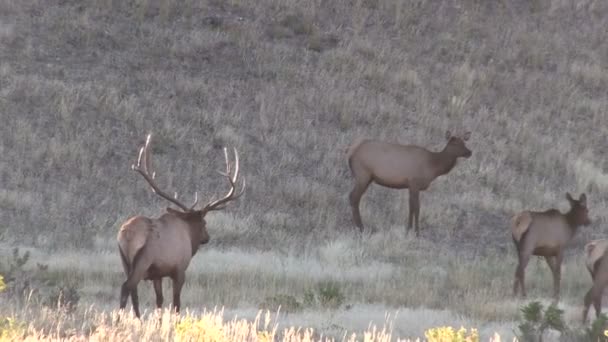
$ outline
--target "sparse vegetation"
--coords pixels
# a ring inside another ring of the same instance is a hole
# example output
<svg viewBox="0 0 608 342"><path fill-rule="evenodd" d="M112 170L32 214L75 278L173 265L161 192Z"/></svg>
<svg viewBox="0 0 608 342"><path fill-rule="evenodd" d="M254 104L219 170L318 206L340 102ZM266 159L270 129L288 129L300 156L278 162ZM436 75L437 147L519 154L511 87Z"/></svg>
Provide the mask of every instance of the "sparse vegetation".
<svg viewBox="0 0 608 342"><path fill-rule="evenodd" d="M517 337L520 342L539 342L549 340L556 340L566 342L585 342L608 341L608 317L602 314L587 327L582 327L575 325L568 326L563 316L565 312L558 308L553 304L545 308L539 301L534 301L521 308L522 317L518 326L518 332ZM557 333L547 337L549 331Z"/></svg>
<svg viewBox="0 0 608 342"><path fill-rule="evenodd" d="M476 329L472 329L469 331L463 327L457 330L452 327L447 326L443 327L434 328L430 329L425 332L425 336L428 342L479 342L478 334Z"/></svg>
<svg viewBox="0 0 608 342"><path fill-rule="evenodd" d="M345 297L340 287L340 284L334 281L324 281L319 283L312 289L307 290L304 295L304 303L309 306L325 308L326 309L337 309L341 307L345 299Z"/></svg>
<svg viewBox="0 0 608 342"><path fill-rule="evenodd" d="M562 333L566 330L566 325L563 319L563 310L560 309L553 305L548 306L544 311L543 306L540 302L536 301L530 303L521 309L523 316L523 322L518 326L519 330L519 340L523 342L539 342L543 340L543 335L549 328Z"/></svg>
<svg viewBox="0 0 608 342"><path fill-rule="evenodd" d="M123 274L114 241L120 223L134 214L154 215L165 206L129 168L146 132L155 133L158 182L176 189L197 189L204 195L226 191L213 165L222 165L221 146L237 146L249 186L243 198L230 211L208 216L211 240L192 260L182 302L196 326L204 308L225 307L225 321L238 317L252 323L265 301L295 308L276 316L277 334L292 326L311 327L297 332L305 339L371 334L370 325L383 322L386 313L399 312L390 329L390 336L422 337L427 329L440 326L477 327L481 342L498 333L508 341L517 327L519 301L509 297L516 260L509 234L509 219L523 208L535 210L561 204L564 192L587 193L592 226L581 230L565 253L559 308L568 327L580 320L582 297L591 284L580 253L585 242L606 235L607 192L608 56L605 29L608 25L608 2L599 0L428 1L320 1L28 0L0 0L0 270L7 288L0 296L0 315L17 322L16 336L28 335L32 339L167 340L175 337L176 318L163 311L161 325L154 319L114 321ZM359 235L353 227L347 195L352 186L345 155L348 145L359 136L440 148L445 130L474 132L468 144L473 156L424 193L420 239L405 237L407 193L371 187L362 203L362 214L376 235ZM528 265L528 297L544 300L552 275L541 260ZM152 289L141 289L143 317L152 317ZM78 304L67 310L57 310L60 297ZM320 293L323 281L333 284Z"/></svg>

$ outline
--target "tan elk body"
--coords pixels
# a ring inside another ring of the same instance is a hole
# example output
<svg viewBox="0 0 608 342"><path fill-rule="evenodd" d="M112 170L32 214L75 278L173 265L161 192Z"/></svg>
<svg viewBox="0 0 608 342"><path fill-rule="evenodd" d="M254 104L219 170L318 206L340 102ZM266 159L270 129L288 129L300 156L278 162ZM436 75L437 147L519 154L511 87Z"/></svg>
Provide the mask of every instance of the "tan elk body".
<svg viewBox="0 0 608 342"><path fill-rule="evenodd" d="M446 135L447 143L443 150L435 153L417 145L403 145L373 140L361 140L356 142L349 148L347 157L354 180L355 185L349 196L354 222L362 232L364 227L361 219L359 205L362 196L372 182L385 187L396 189L409 189L409 205L408 232L415 221L416 235L419 235L419 214L420 208L419 193L427 189L433 180L440 176L448 173L455 165L458 157L470 158L472 152L464 145L471 135L469 131L463 137L454 136L447 130Z"/></svg>
<svg viewBox="0 0 608 342"><path fill-rule="evenodd" d="M592 278L593 284L584 297L583 324L586 322L590 306L593 302L597 318L601 313L601 303L604 290L608 284L608 239L597 239L586 244L584 249L585 255L585 264Z"/></svg>
<svg viewBox="0 0 608 342"><path fill-rule="evenodd" d="M118 245L122 263L127 279L121 287L120 308L124 308L130 294L135 315L140 318L137 288L138 283L142 280L152 280L156 296L156 304L159 309L163 304L162 286L162 277L170 277L173 282L173 306L178 313L181 305L180 300L181 290L185 280L185 272L191 260L200 245L205 244L209 241L209 236L204 218L209 211L222 209L228 201L238 198L244 192L245 184L239 193L235 193L235 189L239 170L238 155L235 149L234 175L231 175L232 167L228 159L227 149L224 150L226 160L227 170L223 175L228 179L231 187L226 196L218 200L209 203L199 211L194 209L199 200L197 195L193 205L188 207L159 189L154 181L154 173L150 174L151 163L149 152L150 135L148 135L145 145L141 148L137 165L131 167L143 176L152 188L155 193L181 208L181 211L167 207L167 212L157 218L150 218L142 216L136 216L129 219L121 227L117 237Z"/></svg>
<svg viewBox="0 0 608 342"><path fill-rule="evenodd" d="M554 286L554 300L558 302L560 291L561 267L565 248L577 231L579 226L590 224L587 205L586 195L582 193L578 201L574 199L568 192L566 197L570 203L571 209L565 214L556 209L550 209L542 212L524 211L513 217L511 226L512 236L518 255L518 264L516 268L513 292L517 296L518 289L521 288L522 296L526 297L525 282L525 269L532 255L543 256L552 271Z"/></svg>

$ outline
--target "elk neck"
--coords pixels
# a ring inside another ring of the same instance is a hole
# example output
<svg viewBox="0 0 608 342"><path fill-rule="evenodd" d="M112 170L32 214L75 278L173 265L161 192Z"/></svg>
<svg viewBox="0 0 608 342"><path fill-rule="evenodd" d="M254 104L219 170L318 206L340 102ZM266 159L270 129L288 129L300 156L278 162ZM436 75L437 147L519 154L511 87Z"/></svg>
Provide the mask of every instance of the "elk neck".
<svg viewBox="0 0 608 342"><path fill-rule="evenodd" d="M564 214L565 219L573 235L575 233L582 224L578 221L574 208L571 208L568 212Z"/></svg>
<svg viewBox="0 0 608 342"><path fill-rule="evenodd" d="M431 152L431 158L434 175L437 176L443 175L449 172L453 169L456 164L457 160L457 156L453 152L449 150L449 145L446 145L442 151L436 152Z"/></svg>
<svg viewBox="0 0 608 342"><path fill-rule="evenodd" d="M209 239L209 237L205 226L206 222L205 222L202 214L198 215L193 215L189 217L186 220L188 224L188 228L192 250L192 255L196 254L200 246L202 240L205 244Z"/></svg>

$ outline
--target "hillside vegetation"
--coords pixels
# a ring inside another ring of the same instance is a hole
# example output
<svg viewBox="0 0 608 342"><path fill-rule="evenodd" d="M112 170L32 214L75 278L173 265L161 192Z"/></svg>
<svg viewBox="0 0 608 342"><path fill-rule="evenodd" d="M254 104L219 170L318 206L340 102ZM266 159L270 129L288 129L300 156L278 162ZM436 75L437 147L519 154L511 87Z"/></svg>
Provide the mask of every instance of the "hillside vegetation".
<svg viewBox="0 0 608 342"><path fill-rule="evenodd" d="M114 242L119 225L134 214L159 215L169 203L152 193L142 177L130 169L148 132L153 132L154 167L159 185L189 202L196 190L204 202L227 191L225 180L214 171L224 168L222 146L238 148L247 192L224 212L208 215L211 242L194 258L183 295L185 306L259 307L266 299L286 292L300 301L306 291L329 279L337 281L345 303L451 310L475 318L473 322L512 321L519 312L507 302L516 261L508 228L511 216L520 209L567 209L566 192L587 193L593 225L583 228L567 254L562 293L576 315L590 281L578 256L585 241L606 235L608 146L608 42L608 2L600 0L466 1L434 0L306 0L199 0L0 0L0 242L30 249L35 261L46 262L59 279L76 271L83 302L114 309L123 277ZM360 205L364 223L379 232L360 236L353 224L347 196L353 184L345 155L349 145L361 136L423 146L435 151L443 148L447 129L460 133L470 129L472 158L460 161L451 173L438 179L421 196L421 238L405 237L408 192L371 186ZM549 297L551 282L545 263L528 267L530 295ZM421 334L423 327L399 328L397 332ZM144 291L141 305L151 309L153 300Z"/></svg>

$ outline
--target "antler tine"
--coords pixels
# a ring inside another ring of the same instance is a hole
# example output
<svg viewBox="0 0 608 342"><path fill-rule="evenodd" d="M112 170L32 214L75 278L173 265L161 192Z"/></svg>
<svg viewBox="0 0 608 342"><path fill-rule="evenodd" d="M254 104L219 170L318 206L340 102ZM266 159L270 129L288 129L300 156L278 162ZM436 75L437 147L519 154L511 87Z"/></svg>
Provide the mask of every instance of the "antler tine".
<svg viewBox="0 0 608 342"><path fill-rule="evenodd" d="M233 178L231 183L235 184L239 173L239 159L238 152L235 147L234 149L233 147L235 158L235 170ZM226 156L227 156L227 152L226 152ZM226 151L226 148L225 150Z"/></svg>
<svg viewBox="0 0 608 342"><path fill-rule="evenodd" d="M234 198L238 198L239 197L244 193L246 186L246 180L247 179L243 178L242 187L240 191L237 195L234 196Z"/></svg>
<svg viewBox="0 0 608 342"><path fill-rule="evenodd" d="M238 198L244 193L246 186L246 179L243 179L242 186L239 192L231 196L231 200L232 198L233 200ZM221 204L216 206L211 210L220 210L224 209L227 205L227 203L223 203Z"/></svg>
<svg viewBox="0 0 608 342"><path fill-rule="evenodd" d="M132 165L132 170L136 171L143 176L145 180L149 183L154 193L160 196L173 203L185 211L191 211L192 209L187 207L183 204L160 189L158 187L154 181L155 173L150 175L149 171L151 163L149 156L149 147L151 139L151 134L148 134L144 146L140 148L139 154L138 156L137 165ZM142 158L143 160L143 169L142 166Z"/></svg>
<svg viewBox="0 0 608 342"><path fill-rule="evenodd" d="M145 169L148 174L152 168L151 163L151 161L149 157L149 145L151 141L151 134L148 134L147 138L146 139L144 151L144 155ZM154 180L155 176L155 172L156 171L152 170L152 177Z"/></svg>
<svg viewBox="0 0 608 342"><path fill-rule="evenodd" d="M214 201L209 202L203 209L204 211L219 210L223 209L228 201L234 200L241 196L244 192L245 180L243 180L243 188L239 192L235 194L236 184L238 179L239 171L239 160L238 151L234 148L235 161L234 162L234 174L232 171L232 165L230 162L227 150L224 146L224 153L226 165L226 172L216 171L221 175L225 176L230 184L230 189L224 197Z"/></svg>
<svg viewBox="0 0 608 342"><path fill-rule="evenodd" d="M194 211L194 207L198 204L199 199L198 198L198 192L195 192L195 197L194 202L190 207L191 212L193 209Z"/></svg>

